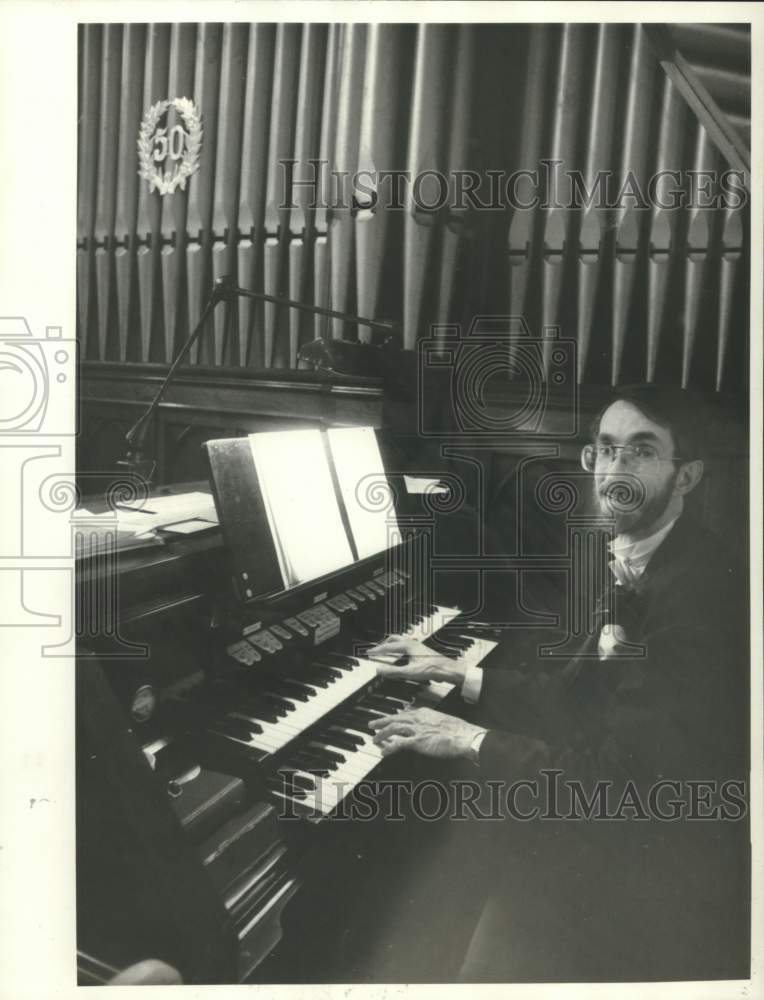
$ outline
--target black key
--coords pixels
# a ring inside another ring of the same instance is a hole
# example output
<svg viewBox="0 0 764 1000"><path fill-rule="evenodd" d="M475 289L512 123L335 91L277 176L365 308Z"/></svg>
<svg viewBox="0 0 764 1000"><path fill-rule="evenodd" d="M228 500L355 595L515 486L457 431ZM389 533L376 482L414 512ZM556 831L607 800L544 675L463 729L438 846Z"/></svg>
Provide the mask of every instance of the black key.
<svg viewBox="0 0 764 1000"><path fill-rule="evenodd" d="M331 651L326 651L321 654L320 658L313 662L321 666L332 667L342 670L352 669L353 667L358 665L358 660L352 656Z"/></svg>
<svg viewBox="0 0 764 1000"><path fill-rule="evenodd" d="M451 659L456 659L459 654L457 650L445 643L431 637L425 640L424 644L438 654L443 655Z"/></svg>
<svg viewBox="0 0 764 1000"><path fill-rule="evenodd" d="M333 727L329 730L318 735L320 739L326 738L331 744L347 750L352 753L356 751L364 743L361 739Z"/></svg>
<svg viewBox="0 0 764 1000"><path fill-rule="evenodd" d="M372 736L373 732L369 727L368 723L342 717L344 718L338 720L339 724L348 729L353 730L357 733L364 733L368 736ZM358 746L364 745L359 741Z"/></svg>
<svg viewBox="0 0 764 1000"><path fill-rule="evenodd" d="M310 686L326 689L329 687L330 681L326 679L316 672L312 671L310 673L309 682Z"/></svg>
<svg viewBox="0 0 764 1000"><path fill-rule="evenodd" d="M320 685L309 683L305 680L298 677L291 676L284 679L284 682L297 686L306 694L308 700L316 695L319 692L316 690Z"/></svg>
<svg viewBox="0 0 764 1000"><path fill-rule="evenodd" d="M397 703L400 709L407 709L414 703L415 699L414 695L400 693L395 689L388 691L384 686L376 693L388 703Z"/></svg>
<svg viewBox="0 0 764 1000"><path fill-rule="evenodd" d="M290 700L274 692L270 692L263 695L266 701L273 703L275 707L281 710L285 714L295 711L296 705Z"/></svg>
<svg viewBox="0 0 764 1000"><path fill-rule="evenodd" d="M395 714L410 707L409 703L402 703L399 699L393 698L388 698L381 694L374 695L375 701L371 702L373 707L377 707L387 715Z"/></svg>
<svg viewBox="0 0 764 1000"><path fill-rule="evenodd" d="M441 632L432 640L427 640L427 645L432 641L447 649L463 651L470 648L472 644L472 640L451 632Z"/></svg>
<svg viewBox="0 0 764 1000"><path fill-rule="evenodd" d="M296 711L297 707L296 701L298 701L301 699L294 699L290 694L289 698L282 694L280 696L283 704L288 713Z"/></svg>
<svg viewBox="0 0 764 1000"><path fill-rule="evenodd" d="M339 717L338 722L342 725L355 729L359 731L368 733L372 731L369 724L373 719L379 718L379 716L370 714L366 715L359 713L349 713Z"/></svg>
<svg viewBox="0 0 764 1000"><path fill-rule="evenodd" d="M314 774L317 778L328 778L332 771L332 769L323 765L320 759L309 754L298 753L290 759L289 763L299 767L301 771L306 771L310 774Z"/></svg>
<svg viewBox="0 0 764 1000"><path fill-rule="evenodd" d="M253 719L274 724L278 724L279 718L274 712L264 708L245 705L241 710L243 715L251 716Z"/></svg>
<svg viewBox="0 0 764 1000"><path fill-rule="evenodd" d="M366 718L370 720L379 717L379 710L374 709L363 702L358 702L349 709L347 714L350 715Z"/></svg>
<svg viewBox="0 0 764 1000"><path fill-rule="evenodd" d="M399 711L402 707L399 702L393 702L386 699L380 694L368 694L363 702L373 708L377 708L387 714Z"/></svg>
<svg viewBox="0 0 764 1000"><path fill-rule="evenodd" d="M319 761L320 755L316 749L305 746L294 751L290 757L290 763L295 762L302 762L313 761L314 764Z"/></svg>
<svg viewBox="0 0 764 1000"><path fill-rule="evenodd" d="M328 764L318 756L301 752L290 759L290 763L298 764L303 770L321 777L328 777L333 771L337 769L338 764Z"/></svg>
<svg viewBox="0 0 764 1000"><path fill-rule="evenodd" d="M241 700L241 704L253 709L261 709L270 712L276 713L282 710L281 708L274 700L263 695L259 695L255 697L247 696Z"/></svg>
<svg viewBox="0 0 764 1000"><path fill-rule="evenodd" d="M316 671L321 677L331 681L342 678L343 674L335 666L331 665L314 664L311 670L311 676Z"/></svg>
<svg viewBox="0 0 764 1000"><path fill-rule="evenodd" d="M280 703L271 699L262 697L255 701L248 701L244 703L246 707L254 712L263 712L273 716L276 719L283 718L288 714L286 708Z"/></svg>
<svg viewBox="0 0 764 1000"><path fill-rule="evenodd" d="M313 767L327 772L327 778L340 767L340 763L321 758L316 758L313 762Z"/></svg>
<svg viewBox="0 0 764 1000"><path fill-rule="evenodd" d="M384 694L395 697L399 697L404 700L413 700L416 696L417 692L421 689L421 682L417 683L412 683L404 681L399 681L386 678L382 683L380 687Z"/></svg>
<svg viewBox="0 0 764 1000"><path fill-rule="evenodd" d="M353 710L363 713L363 717L367 719L370 722L387 716L389 712L381 708L366 703L365 699L363 703L358 703Z"/></svg>
<svg viewBox="0 0 764 1000"><path fill-rule="evenodd" d="M352 672L359 664L359 659L348 657L342 661L337 661L333 664L333 668L344 673Z"/></svg>
<svg viewBox="0 0 764 1000"><path fill-rule="evenodd" d="M312 663L306 672L305 677L310 683L317 684L321 682L325 682L324 686L326 686L334 680L333 675L329 672L330 668L322 666L316 663Z"/></svg>
<svg viewBox="0 0 764 1000"><path fill-rule="evenodd" d="M306 703L310 700L312 693L306 686L294 681L287 679L283 679L278 682L278 686L283 689L290 699L294 699L301 702Z"/></svg>
<svg viewBox="0 0 764 1000"><path fill-rule="evenodd" d="M312 741L310 745L313 748L319 751L321 755L327 762L330 761L340 764L345 763L347 758L343 755L333 750L331 750L320 742Z"/></svg>
<svg viewBox="0 0 764 1000"><path fill-rule="evenodd" d="M231 737L248 741L253 737L253 726L249 722L242 719L227 717L221 720L216 720L210 724L210 728Z"/></svg>

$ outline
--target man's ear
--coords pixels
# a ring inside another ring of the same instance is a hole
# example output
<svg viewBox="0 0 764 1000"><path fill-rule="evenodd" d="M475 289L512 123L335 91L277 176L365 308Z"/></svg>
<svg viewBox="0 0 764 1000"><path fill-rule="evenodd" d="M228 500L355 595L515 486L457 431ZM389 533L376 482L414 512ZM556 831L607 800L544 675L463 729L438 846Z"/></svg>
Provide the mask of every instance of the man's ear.
<svg viewBox="0 0 764 1000"><path fill-rule="evenodd" d="M681 495L685 495L691 492L698 484L702 478L704 470L704 464L702 460L695 460L688 462L682 463L678 469L674 485L674 492Z"/></svg>

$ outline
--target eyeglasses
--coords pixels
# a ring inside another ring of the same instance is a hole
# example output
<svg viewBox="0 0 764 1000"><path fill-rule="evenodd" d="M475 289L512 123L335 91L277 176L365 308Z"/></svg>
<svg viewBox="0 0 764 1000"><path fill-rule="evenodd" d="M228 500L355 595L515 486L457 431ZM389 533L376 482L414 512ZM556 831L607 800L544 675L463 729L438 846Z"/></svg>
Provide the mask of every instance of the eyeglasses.
<svg viewBox="0 0 764 1000"><path fill-rule="evenodd" d="M620 452L624 463L628 468L637 469L643 472L655 471L661 461L682 461L682 458L662 459L654 446L645 443L630 445L619 445L609 444L587 445L582 449L581 460L584 469L590 472L611 464Z"/></svg>

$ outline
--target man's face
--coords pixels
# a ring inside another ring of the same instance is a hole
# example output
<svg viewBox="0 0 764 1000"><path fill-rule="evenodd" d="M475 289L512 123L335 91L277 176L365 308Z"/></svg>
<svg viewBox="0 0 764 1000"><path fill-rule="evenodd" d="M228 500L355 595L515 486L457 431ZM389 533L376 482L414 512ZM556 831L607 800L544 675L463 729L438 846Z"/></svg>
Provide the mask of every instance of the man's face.
<svg viewBox="0 0 764 1000"><path fill-rule="evenodd" d="M595 444L616 446L611 462L599 460L594 471L594 488L596 501L603 514L614 519L616 533L632 533L645 530L664 513L673 493L677 464L671 461L675 456L673 439L669 430L653 422L631 403L617 400L603 414ZM637 448L638 453L624 454L617 446L629 445ZM654 457L640 458L639 452L652 452Z"/></svg>

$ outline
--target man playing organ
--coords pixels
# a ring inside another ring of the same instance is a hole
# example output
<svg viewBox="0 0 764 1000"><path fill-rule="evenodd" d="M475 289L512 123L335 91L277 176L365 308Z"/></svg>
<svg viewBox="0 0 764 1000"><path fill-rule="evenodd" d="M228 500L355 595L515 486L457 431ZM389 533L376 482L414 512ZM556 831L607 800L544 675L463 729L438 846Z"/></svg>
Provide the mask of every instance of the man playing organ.
<svg viewBox="0 0 764 1000"><path fill-rule="evenodd" d="M461 972L463 980L580 980L650 979L727 978L745 947L745 916L731 905L746 877L747 842L740 808L725 811L710 804L711 793L745 790L747 657L743 589L729 548L684 510L684 500L703 477L703 432L698 415L679 391L643 386L621 391L594 423L592 442L583 449L582 464L592 475L594 501L613 529L609 583L599 602L602 626L560 670L550 670L547 663L516 663L509 640L478 666L464 667L409 638L390 638L370 651L374 656L398 656L397 664L377 668L388 677L447 680L459 685L474 722L427 708L401 712L370 724L385 755L405 750L434 757L471 759L481 777L534 788L551 774L584 790L590 803L605 789L617 801L629 789L632 808L612 817L555 815L549 822L505 822L484 862L492 886ZM682 802L681 815L660 809L660 793L670 789ZM640 801L655 803L658 815L641 815Z"/></svg>

